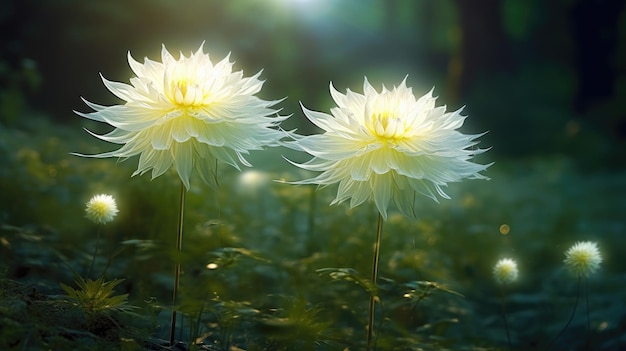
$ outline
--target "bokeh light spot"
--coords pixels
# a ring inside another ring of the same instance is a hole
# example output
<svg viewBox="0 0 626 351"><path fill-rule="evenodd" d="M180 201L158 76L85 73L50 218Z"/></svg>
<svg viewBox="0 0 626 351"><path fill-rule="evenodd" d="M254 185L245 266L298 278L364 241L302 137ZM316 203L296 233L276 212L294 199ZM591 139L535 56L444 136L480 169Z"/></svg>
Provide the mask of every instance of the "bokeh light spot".
<svg viewBox="0 0 626 351"><path fill-rule="evenodd" d="M502 235L506 235L509 234L510 230L510 226L507 224L502 224L499 229L499 230Z"/></svg>

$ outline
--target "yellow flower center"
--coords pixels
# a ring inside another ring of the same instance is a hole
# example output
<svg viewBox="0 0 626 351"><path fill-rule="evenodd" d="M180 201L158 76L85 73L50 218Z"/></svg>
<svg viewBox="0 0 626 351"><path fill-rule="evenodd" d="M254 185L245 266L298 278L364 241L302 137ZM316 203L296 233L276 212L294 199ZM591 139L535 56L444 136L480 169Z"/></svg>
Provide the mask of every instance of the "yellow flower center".
<svg viewBox="0 0 626 351"><path fill-rule="evenodd" d="M202 106L206 104L206 99L208 95L208 90L205 85L207 83L202 79L203 75L201 70L190 62L185 62L184 60L179 62L166 73L166 95L173 104L180 108L192 108Z"/></svg>
<svg viewBox="0 0 626 351"><path fill-rule="evenodd" d="M385 141L396 141L405 137L407 129L403 119L396 112L386 111L376 112L371 115L366 128L376 137Z"/></svg>
<svg viewBox="0 0 626 351"><path fill-rule="evenodd" d="M503 278L507 277L511 274L512 270L512 267L509 265L504 265L500 267L500 276Z"/></svg>
<svg viewBox="0 0 626 351"><path fill-rule="evenodd" d="M587 266L590 264L591 258L591 254L588 252L580 251L573 254L572 258L574 263L579 266Z"/></svg>
<svg viewBox="0 0 626 351"><path fill-rule="evenodd" d="M170 97L174 104L180 107L195 107L203 105L204 100L206 96L203 87L194 79L189 79L185 78L183 79L171 81L170 85L171 89L170 91L172 95Z"/></svg>
<svg viewBox="0 0 626 351"><path fill-rule="evenodd" d="M95 204L94 202L92 209L94 214L99 217L104 217L109 211L110 213L110 206L107 204L103 202L96 202Z"/></svg>

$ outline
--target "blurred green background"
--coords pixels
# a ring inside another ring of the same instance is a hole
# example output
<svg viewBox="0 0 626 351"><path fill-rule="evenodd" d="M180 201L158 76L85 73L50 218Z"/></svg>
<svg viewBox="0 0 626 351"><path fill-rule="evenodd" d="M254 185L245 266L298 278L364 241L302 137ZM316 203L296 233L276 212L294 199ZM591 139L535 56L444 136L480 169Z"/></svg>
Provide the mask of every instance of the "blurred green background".
<svg viewBox="0 0 626 351"><path fill-rule="evenodd" d="M434 86L440 102L452 110L465 106L465 133L487 132L479 146L493 148L476 160L480 163L497 162L484 173L493 180L450 184L451 199L438 204L424 198L417 221L393 215L385 225L381 263L386 309L385 342L407 345L439 345L438 349L498 349L506 343L499 317L499 296L490 274L498 257L514 257L520 265L520 283L511 289L509 321L517 350L535 349L558 332L569 316L576 294L576 282L562 273L563 252L579 239L597 241L605 259L599 277L590 280L593 346L600 350L620 350L626 343L625 305L626 247L622 244L626 228L626 174L623 161L626 147L626 2L596 0L197 0L106 0L4 0L0 5L0 245L3 274L56 294L60 283L73 282L65 262L80 270L92 260L95 227L84 218L84 204L100 191L116 196L121 214L106 230L102 251L113 256L107 278L126 278L120 289L142 308L153 298L166 307L170 295L178 184L172 173L150 182L148 176L129 178L137 162L75 158L69 152L99 153L116 147L91 138L81 127L101 132L111 129L79 118L71 110L89 111L79 97L104 105L120 103L103 85L98 74L115 81L128 82L131 72L125 59L129 50L135 59L160 60L161 43L174 53L195 51L201 43L216 61L229 54L247 77L263 69L263 99L288 98L279 105L291 118L282 125L305 134L318 132L300 112L299 101L311 109L327 112L334 105L327 90L330 80L339 91L361 91L364 75L375 87L396 85L406 76L416 95L423 95ZM359 345L366 316L366 293L352 283L332 282L314 272L321 267L351 267L368 276L376 216L366 204L350 211L345 205L329 206L334 190L282 185L270 179L296 180L307 176L285 163L280 154L301 161L308 157L281 150L254 153L250 159L262 176L259 184L249 184L234 170L221 167L221 187L217 193L193 180L187 207L183 291L190 317L209 290L213 311L240 317L231 344L243 347L271 341L299 350L296 341L277 338L283 330L270 318L284 318L307 326L298 340L331 340L330 350ZM429 280L444 284L466 297L443 294L416 307L401 299L411 281ZM579 346L587 325L581 312L557 346ZM206 330L216 330L216 321L207 316ZM229 269L207 270L209 261ZM167 326L167 316L159 314L161 331ZM107 260L103 255L96 266L103 269Z"/></svg>
<svg viewBox="0 0 626 351"><path fill-rule="evenodd" d="M79 97L107 105L119 102L99 82L99 73L112 80L127 82L131 74L126 61L128 51L141 62L145 56L159 61L162 43L171 51L189 53L205 41L205 49L217 60L231 52L238 68L249 76L264 68L263 78L267 81L262 95L267 98L289 97L282 105L285 112L295 114L288 124L299 126L302 132L312 132L299 110L298 101L313 109L328 111L331 103L327 87L331 80L341 92L348 88L359 91L365 75L377 86L398 84L406 74L417 95L424 94L434 86L441 103L454 110L464 105L470 117L466 130L473 132L489 131L482 146L493 146L492 156L516 156L562 154L586 161L593 167L620 166L626 135L626 17L624 1L542 0L280 0L194 1L144 0L132 1L8 0L1 4L0 86L3 123L10 123L22 118L24 108L42 111L55 121L74 124L82 122L71 110L86 110Z"/></svg>

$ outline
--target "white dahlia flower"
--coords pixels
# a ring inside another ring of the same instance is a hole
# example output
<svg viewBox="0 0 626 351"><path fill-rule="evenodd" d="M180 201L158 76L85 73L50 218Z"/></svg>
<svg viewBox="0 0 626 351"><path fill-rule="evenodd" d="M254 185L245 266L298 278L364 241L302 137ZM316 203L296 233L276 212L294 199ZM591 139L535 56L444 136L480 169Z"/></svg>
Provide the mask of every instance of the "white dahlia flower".
<svg viewBox="0 0 626 351"><path fill-rule="evenodd" d="M518 276L518 270L517 263L513 260L509 258L504 258L497 262L493 269L493 274L496 281L500 284L508 284L513 282L517 280Z"/></svg>
<svg viewBox="0 0 626 351"><path fill-rule="evenodd" d="M102 194L93 196L87 203L86 206L86 217L92 221L97 224L105 224L113 220L117 214L118 210L115 199L110 195Z"/></svg>
<svg viewBox="0 0 626 351"><path fill-rule="evenodd" d="M302 108L307 118L314 124L324 130L324 134L297 137L294 144L314 157L306 163L294 165L307 170L323 172L313 178L295 182L295 184L317 184L323 186L338 183L338 191L333 204L350 199L350 208L372 199L385 219L389 205L392 201L405 215L414 216L415 193L421 193L437 201L437 194L444 198L450 198L442 189L447 183L459 181L465 178L488 179L479 173L489 166L472 163L470 158L486 150L473 148L479 135L465 135L455 129L461 127L465 118L460 110L446 113L445 106L436 107L432 91L417 100L408 86L405 78L399 86L389 90L383 87L381 92L376 91L365 78L363 95L347 90L346 95L339 93L330 83L330 92L337 106L331 109L331 115Z"/></svg>
<svg viewBox="0 0 626 351"><path fill-rule="evenodd" d="M274 128L287 117L277 115L278 111L270 108L280 101L265 101L254 95L262 89L263 81L258 79L260 72L251 77L243 77L242 71L233 72L229 56L214 65L202 46L188 57L181 54L177 60L162 46L162 63L145 58L144 63L137 62L128 54L129 65L136 76L130 79L130 84L110 81L102 77L105 86L116 96L125 101L124 105L104 106L85 101L95 112L89 113L75 112L80 116L112 125L116 129L105 135L91 134L105 141L124 145L117 150L94 155L81 155L101 158L116 157L125 159L139 154L138 167L133 176L151 171L153 180L173 166L187 189L190 185L190 176L194 168L206 183L215 185L217 161L224 162L238 169L240 164L251 166L244 157L251 150L258 150L266 146L276 146L287 133Z"/></svg>
<svg viewBox="0 0 626 351"><path fill-rule="evenodd" d="M565 252L566 257L564 261L567 268L575 275L581 277L587 277L593 273L599 268L602 258L596 243L594 242L587 241L583 242L578 242Z"/></svg>

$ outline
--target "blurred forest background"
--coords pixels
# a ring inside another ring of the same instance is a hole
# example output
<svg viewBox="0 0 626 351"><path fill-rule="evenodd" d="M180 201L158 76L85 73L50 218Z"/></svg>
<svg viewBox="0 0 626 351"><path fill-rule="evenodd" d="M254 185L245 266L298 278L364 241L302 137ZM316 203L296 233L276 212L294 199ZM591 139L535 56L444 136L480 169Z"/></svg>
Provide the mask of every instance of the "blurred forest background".
<svg viewBox="0 0 626 351"><path fill-rule="evenodd" d="M38 110L56 122L68 124L82 123L72 110L87 110L78 97L106 105L120 102L101 85L98 72L108 79L127 83L131 73L125 58L128 51L141 62L145 56L159 61L162 42L172 52L190 53L205 41L205 48L217 61L231 51L237 67L249 76L262 69L266 84L262 96L269 99L289 97L282 105L285 113L295 115L286 125L297 126L302 133L313 132L298 108L298 100L313 109L327 111L332 105L327 87L331 80L340 91L361 89L364 75L374 84L398 84L407 74L417 96L434 87L440 102L453 109L466 105L467 132L489 131L481 146L493 146L492 156L511 157L562 154L579 160L584 167L621 167L626 141L626 2L617 0L376 0L255 0L219 1L121 0L97 1L59 0L6 0L0 6L0 117L3 125L28 124L24 117L28 110Z"/></svg>
<svg viewBox="0 0 626 351"><path fill-rule="evenodd" d="M392 215L384 230L381 258L381 282L390 318L383 329L392 344L405 336L407 345L429 349L420 343L470 350L471 345L503 346L507 343L500 324L497 289L491 275L492 264L505 255L519 260L520 284L511 289L509 322L514 343L521 351L536 348L558 333L569 316L577 292L575 281L562 272L563 252L577 240L596 240L605 259L598 280L590 279L592 344L599 350L624 350L626 339L625 245L626 168L626 0L13 0L0 2L0 204L0 275L31 284L52 295L59 295L59 282L71 285L74 278L66 264L80 271L91 262L95 241L94 226L84 216L84 203L96 193L110 193L118 199L120 215L109 227L101 251L111 253L95 262L99 273L106 264L108 278L126 278L118 288L145 310L160 302L159 327L166 327L172 282L173 240L178 188L177 177L165 175L150 182L148 175L131 179L137 160L117 164L115 160L90 160L73 156L69 152L100 153L117 147L94 139L81 126L100 133L111 129L75 115L72 110L89 112L80 97L104 106L121 102L103 86L99 76L128 84L131 74L126 55L160 61L161 43L172 53L196 51L201 43L215 61L230 55L247 77L262 69L266 83L259 96L268 100L288 98L278 106L293 116L282 125L305 134L318 132L301 113L299 102L314 110L327 112L334 105L327 88L331 80L338 91L361 91L365 75L375 87L398 85L405 76L417 97L435 87L434 93L451 111L465 106L465 134L486 132L478 146L493 149L477 158L478 163L496 162L485 173L491 181L468 181L450 186L451 201L419 203L417 221ZM255 170L265 170L256 184L246 184L230 166L218 193L195 182L187 197L184 287L198 287L199 301L212 304L210 309L245 320L233 329L235 345L275 343L283 332L267 333L267 321L290 319L313 329L332 321L331 335L315 333L282 342L332 340L358 349L363 337L367 293L349 284L333 283L315 273L318 268L352 267L366 276L371 266L374 217L370 207L327 206L333 197L332 189L317 192L311 187L286 186L270 179L303 179L278 153L269 151L252 154ZM28 304L15 305L15 295L0 288L0 324L17 326L0 330L0 349L5 340L34 343L29 328L42 329L40 315L24 320ZM418 298L407 315L405 293L420 286L415 280L441 282L466 296L446 295L417 307ZM587 326L581 309L555 350L581 346ZM206 310L205 330L216 331L214 316ZM76 349L71 346L55 347L42 335L41 349ZM290 300L321 308L302 311ZM224 269L208 270L207 262L218 262ZM59 324L44 320L46 326Z"/></svg>

